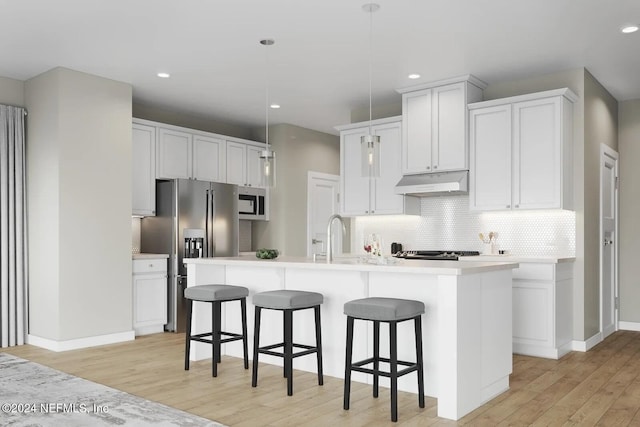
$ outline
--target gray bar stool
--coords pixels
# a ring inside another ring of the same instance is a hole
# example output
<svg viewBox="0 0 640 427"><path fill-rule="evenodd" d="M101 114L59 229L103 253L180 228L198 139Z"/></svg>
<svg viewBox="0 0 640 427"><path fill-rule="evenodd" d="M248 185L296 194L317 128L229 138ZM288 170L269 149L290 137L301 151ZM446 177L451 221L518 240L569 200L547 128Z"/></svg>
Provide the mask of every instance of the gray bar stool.
<svg viewBox="0 0 640 427"><path fill-rule="evenodd" d="M187 301L187 311L185 357L185 370L189 370L190 342L195 341L212 344L212 376L217 378L217 365L221 360L221 344L239 340L243 340L244 362L244 368L248 369L247 325L246 316L246 298L249 294L247 287L227 285L200 285L185 288L184 296ZM192 311L193 301L208 302L212 304L212 332L203 333L191 335ZM239 300L241 304L242 334L221 331L221 303ZM222 339L222 336L230 337Z"/></svg>
<svg viewBox="0 0 640 427"><path fill-rule="evenodd" d="M323 386L322 353L320 307L323 302L323 295L319 293L293 290L277 290L258 293L253 296L253 303L255 307L255 322L253 356L252 387L257 387L258 361L259 353L280 357L284 357L284 376L287 380L287 393L289 397L293 394L293 371L292 366L293 358L314 353L317 355L317 366L318 384ZM262 347L259 346L261 312L262 308L282 311L284 327L283 336L283 342ZM293 343L293 312L299 310L314 308L315 315L315 324L316 342L315 346ZM295 347L305 349L296 353L292 352ZM277 352L272 350L279 347L283 347L283 352Z"/></svg>
<svg viewBox="0 0 640 427"><path fill-rule="evenodd" d="M419 301L391 298L370 297L347 302L344 306L344 313L347 317L346 359L345 364L344 391L344 409L348 411L350 402L350 393L351 371L373 374L373 397L378 398L379 375L390 378L391 386L391 421L396 422L398 417L397 402L397 378L416 370L418 378L418 399L420 408L425 408L424 389L421 317L425 310L425 304ZM354 319L373 321L374 330L373 357L356 362L352 362ZM414 319L415 328L416 362L401 361L397 359L397 323ZM380 357L379 345L380 341L380 322L389 323L390 341L390 358L385 358ZM390 363L390 372L382 371L379 366L380 362ZM406 367L398 372L398 365ZM369 364L373 364L373 368L364 368Z"/></svg>

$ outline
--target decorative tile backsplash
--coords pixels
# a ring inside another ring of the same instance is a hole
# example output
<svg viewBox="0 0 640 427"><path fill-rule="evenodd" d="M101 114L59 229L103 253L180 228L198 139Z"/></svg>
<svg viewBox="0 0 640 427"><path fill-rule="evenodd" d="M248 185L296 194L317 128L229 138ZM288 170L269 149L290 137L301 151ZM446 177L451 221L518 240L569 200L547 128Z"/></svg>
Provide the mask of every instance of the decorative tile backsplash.
<svg viewBox="0 0 640 427"><path fill-rule="evenodd" d="M382 238L384 251L389 254L391 242L400 242L405 250L419 249L450 250L483 250L483 244L479 237L479 233L487 234L492 231L497 234L496 243L496 250L503 249L514 255L529 256L575 256L575 212L559 210L502 211L494 212L477 212L469 210L469 197L459 196L426 197L421 199L421 216L382 216L360 217L352 219L352 252L361 253L364 236L374 232Z"/></svg>

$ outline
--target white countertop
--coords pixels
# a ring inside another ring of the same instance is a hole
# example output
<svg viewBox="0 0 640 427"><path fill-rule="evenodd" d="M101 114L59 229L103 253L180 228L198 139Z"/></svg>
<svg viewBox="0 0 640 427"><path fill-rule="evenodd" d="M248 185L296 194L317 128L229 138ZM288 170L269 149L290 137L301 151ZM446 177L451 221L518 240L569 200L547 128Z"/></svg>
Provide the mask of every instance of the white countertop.
<svg viewBox="0 0 640 427"><path fill-rule="evenodd" d="M135 254L132 254L132 258L133 260L144 259L164 259L169 258L169 254L164 254L144 253L139 253Z"/></svg>
<svg viewBox="0 0 640 427"><path fill-rule="evenodd" d="M575 257L564 257L542 256L532 256L506 255L484 255L482 254L478 256L474 256L460 257L460 261L466 261L501 262L531 263L558 263L571 262L575 261Z"/></svg>
<svg viewBox="0 0 640 427"><path fill-rule="evenodd" d="M324 269L356 271L405 273L414 273L440 275L461 275L517 268L519 264L507 259L502 262L488 261L474 261L470 260L456 261L398 260L394 258L390 259L393 264L379 265L360 262L358 257L338 257L331 264L322 259L315 262L309 258L301 257L281 256L273 260L264 260L256 258L254 254L235 257L193 258L184 260L185 264L202 264L257 267L292 268L311 269Z"/></svg>

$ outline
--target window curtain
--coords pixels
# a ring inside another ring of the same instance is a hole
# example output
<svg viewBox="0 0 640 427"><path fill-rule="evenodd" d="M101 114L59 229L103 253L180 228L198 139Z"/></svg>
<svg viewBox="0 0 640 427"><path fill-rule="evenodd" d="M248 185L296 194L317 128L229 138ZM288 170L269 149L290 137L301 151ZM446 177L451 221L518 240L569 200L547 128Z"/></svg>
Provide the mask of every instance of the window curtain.
<svg viewBox="0 0 640 427"><path fill-rule="evenodd" d="M26 176L24 121L26 112L23 108L0 105L0 348L24 344L26 330L27 308L26 303L28 274L27 265Z"/></svg>

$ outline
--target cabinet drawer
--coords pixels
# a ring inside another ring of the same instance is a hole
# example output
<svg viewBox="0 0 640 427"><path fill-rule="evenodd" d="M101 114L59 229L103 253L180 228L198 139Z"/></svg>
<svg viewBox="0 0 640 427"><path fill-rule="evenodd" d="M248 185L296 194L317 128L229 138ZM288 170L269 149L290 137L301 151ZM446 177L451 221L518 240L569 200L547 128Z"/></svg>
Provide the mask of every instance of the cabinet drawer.
<svg viewBox="0 0 640 427"><path fill-rule="evenodd" d="M167 272L167 259L165 258L160 259L152 258L147 259L133 260L133 274L148 273Z"/></svg>
<svg viewBox="0 0 640 427"><path fill-rule="evenodd" d="M526 263L520 263L519 268L513 270L513 279L545 280L555 280L555 264Z"/></svg>

